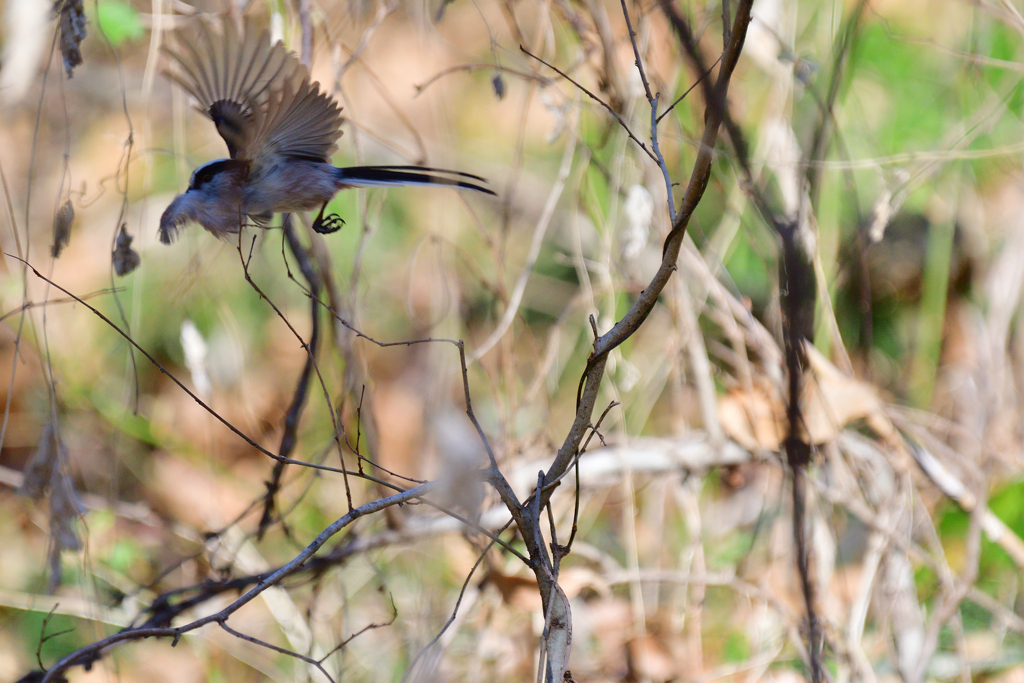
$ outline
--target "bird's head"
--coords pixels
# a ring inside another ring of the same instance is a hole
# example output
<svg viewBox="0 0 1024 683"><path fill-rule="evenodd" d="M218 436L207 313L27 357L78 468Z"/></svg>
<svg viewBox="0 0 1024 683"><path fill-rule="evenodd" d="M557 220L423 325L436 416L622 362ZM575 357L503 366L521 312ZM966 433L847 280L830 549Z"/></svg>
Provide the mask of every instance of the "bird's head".
<svg viewBox="0 0 1024 683"><path fill-rule="evenodd" d="M245 169L243 163L230 159L220 159L200 166L193 172L187 191L174 199L161 216L158 239L165 244L172 243L181 227L190 221L196 222L221 239L238 232L245 217L241 209L241 199L245 176Z"/></svg>

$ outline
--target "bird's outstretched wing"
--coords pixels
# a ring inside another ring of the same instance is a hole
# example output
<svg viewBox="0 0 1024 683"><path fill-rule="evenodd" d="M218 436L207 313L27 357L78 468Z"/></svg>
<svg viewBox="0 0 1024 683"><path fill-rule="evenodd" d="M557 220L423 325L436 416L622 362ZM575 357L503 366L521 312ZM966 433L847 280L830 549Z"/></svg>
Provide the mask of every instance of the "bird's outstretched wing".
<svg viewBox="0 0 1024 683"><path fill-rule="evenodd" d="M341 135L340 126L343 120L340 107L330 95L320 92L319 83L311 83L308 74L304 70L294 72L278 91L272 92L251 143L253 165L258 168L262 164L282 157L327 162L337 147L336 142Z"/></svg>
<svg viewBox="0 0 1024 683"><path fill-rule="evenodd" d="M241 33L232 21L218 22L199 20L195 26L178 32L172 45L164 46L163 51L170 58L165 73L194 97L201 112L213 120L233 159L250 159L254 152L254 136L261 128L267 106L283 88L294 79L307 77L306 68L279 42L272 45L268 31L258 32L248 19Z"/></svg>

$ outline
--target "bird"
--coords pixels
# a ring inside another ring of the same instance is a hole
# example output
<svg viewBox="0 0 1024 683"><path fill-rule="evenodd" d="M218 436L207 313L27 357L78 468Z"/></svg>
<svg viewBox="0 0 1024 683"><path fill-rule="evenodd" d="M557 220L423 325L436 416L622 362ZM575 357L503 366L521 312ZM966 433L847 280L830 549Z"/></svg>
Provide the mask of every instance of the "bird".
<svg viewBox="0 0 1024 683"><path fill-rule="evenodd" d="M326 206L339 190L356 187L424 185L442 185L495 195L482 177L464 172L419 166L395 165L336 167L332 162L343 120L340 105L311 78L307 67L279 41L272 42L269 30L259 32L250 18L241 24L204 18L182 31L162 51L166 57L164 74L193 97L198 110L213 122L228 148L228 157L204 163L192 173L187 190L173 199L160 218L159 240L170 245L186 223L195 222L220 239L229 239L248 224L267 228L274 214L319 210L312 227L323 235L337 231L345 222L335 214L324 216Z"/></svg>

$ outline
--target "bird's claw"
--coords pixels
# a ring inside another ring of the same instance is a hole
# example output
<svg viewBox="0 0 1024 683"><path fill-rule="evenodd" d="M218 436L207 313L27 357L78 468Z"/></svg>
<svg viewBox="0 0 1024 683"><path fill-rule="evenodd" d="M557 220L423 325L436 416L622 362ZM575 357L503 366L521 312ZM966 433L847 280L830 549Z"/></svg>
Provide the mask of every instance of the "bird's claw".
<svg viewBox="0 0 1024 683"><path fill-rule="evenodd" d="M321 234L330 234L338 231L345 225L345 221L337 214L331 214L324 216L318 216L312 226L313 230Z"/></svg>

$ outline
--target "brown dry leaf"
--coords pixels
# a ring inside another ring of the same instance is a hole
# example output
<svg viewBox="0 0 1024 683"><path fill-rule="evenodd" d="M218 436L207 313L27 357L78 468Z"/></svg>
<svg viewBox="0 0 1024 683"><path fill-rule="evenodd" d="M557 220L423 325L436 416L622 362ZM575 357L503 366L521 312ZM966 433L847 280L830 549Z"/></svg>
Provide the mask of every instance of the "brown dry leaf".
<svg viewBox="0 0 1024 683"><path fill-rule="evenodd" d="M845 426L859 419L865 419L874 430L884 436L889 430L883 427L879 421L889 422L883 416L883 404L872 385L860 381L844 374L813 347L808 345L807 350L812 376L805 384L804 413L812 445L832 441Z"/></svg>
<svg viewBox="0 0 1024 683"><path fill-rule="evenodd" d="M51 419L43 424L43 430L35 453L23 470L23 482L19 490L21 494L36 500L41 499L50 485L54 469L58 467L61 446Z"/></svg>
<svg viewBox="0 0 1024 683"><path fill-rule="evenodd" d="M486 580L496 587L502 595L503 601L514 608L525 612L542 610L542 606L536 578L503 574L499 571L494 570L488 573ZM591 590L606 598L611 594L608 584L602 577L592 570L580 567L572 567L560 570L558 583L566 597L571 600L577 597L585 590Z"/></svg>
<svg viewBox="0 0 1024 683"><path fill-rule="evenodd" d="M630 602L620 597L611 596L604 598L582 601L573 607L574 617L574 656L580 655L593 662L594 670L604 673L616 680L624 680L628 673L628 661L627 645L631 636L634 622ZM594 680L606 680L598 677Z"/></svg>
<svg viewBox="0 0 1024 683"><path fill-rule="evenodd" d="M17 372L8 374L0 385L0 403L11 406L3 446L5 456L11 458L4 463L8 466L19 463L14 454L20 450L22 458L27 458L29 453L35 451L41 442L40 437L41 432L40 417L32 399L45 385L44 372L38 356L30 344L19 343L16 328L0 324L0 367L17 367ZM9 307L11 302L5 302Z"/></svg>
<svg viewBox="0 0 1024 683"><path fill-rule="evenodd" d="M116 679L125 683L198 683L210 680L200 657L195 651L180 647L172 648L164 646L158 641L147 641L136 646L137 656L128 662L119 662ZM90 671L75 670L74 683L107 683L112 679L111 666L94 666Z"/></svg>
<svg viewBox="0 0 1024 683"><path fill-rule="evenodd" d="M38 501L49 491L49 523L51 540L48 550L48 562L50 571L48 591L52 595L60 585L63 577L61 559L62 551L78 551L83 547L76 528L83 511L67 471L68 450L61 438L53 417L52 418L45 423L36 453L25 467L23 481L18 492Z"/></svg>
<svg viewBox="0 0 1024 683"><path fill-rule="evenodd" d="M663 682L675 679L679 676L678 669L668 648L655 635L644 635L632 639L628 644L628 651L631 672L635 674L637 678Z"/></svg>
<svg viewBox="0 0 1024 683"><path fill-rule="evenodd" d="M531 577L523 577L504 574L498 571L490 571L485 580L495 586L501 594L504 603L524 612L538 611L542 608L537 581Z"/></svg>
<svg viewBox="0 0 1024 683"><path fill-rule="evenodd" d="M78 520L84 512L83 506L77 499L71 480L64 470L56 469L50 487L50 522L53 548L55 552L64 550L77 551L83 547L77 531Z"/></svg>
<svg viewBox="0 0 1024 683"><path fill-rule="evenodd" d="M56 213L53 220L53 243L51 246L51 256L58 259L64 248L69 244L71 233L71 228L75 219L75 212L71 201L69 198Z"/></svg>
<svg viewBox="0 0 1024 683"><path fill-rule="evenodd" d="M248 508L254 496L254 491L243 486L241 482L229 473L220 476L208 465L196 463L162 452L153 458L152 494L155 499L154 506L162 509L172 518L198 528L215 528L236 517Z"/></svg>
<svg viewBox="0 0 1024 683"><path fill-rule="evenodd" d="M1024 666L1017 666L1008 669L987 679L991 683L1024 683Z"/></svg>
<svg viewBox="0 0 1024 683"><path fill-rule="evenodd" d="M722 428L727 435L748 450L778 450L784 435L785 411L782 398L768 381L763 378L759 381L755 380L752 390L735 389L719 399L718 412Z"/></svg>
<svg viewBox="0 0 1024 683"><path fill-rule="evenodd" d="M992 661L999 657L1005 644L1002 634L987 630L964 634L963 647L969 660L977 662Z"/></svg>
<svg viewBox="0 0 1024 683"><path fill-rule="evenodd" d="M60 33L60 49L68 79L72 77L74 69L83 63L80 45L86 36L87 30L87 21L85 16L83 0L59 0L54 5L54 11L58 18Z"/></svg>
<svg viewBox="0 0 1024 683"><path fill-rule="evenodd" d="M579 596L585 591L592 591L604 598L611 596L611 590L606 580L599 573L584 567L571 567L562 569L559 574L559 584L567 598L571 600Z"/></svg>
<svg viewBox="0 0 1024 683"><path fill-rule="evenodd" d="M140 255L131 245L134 238L126 231L126 224L122 223L116 236L115 247L112 253L112 262L116 273L120 278L134 271L141 263Z"/></svg>
<svg viewBox="0 0 1024 683"><path fill-rule="evenodd" d="M769 680L773 683L807 683L808 679L803 676L799 673L790 669L772 669L769 675L765 676L764 680ZM894 677L888 680L901 680Z"/></svg>
<svg viewBox="0 0 1024 683"><path fill-rule="evenodd" d="M377 460L384 469L409 477L423 478L426 464L423 459L426 425L423 395L406 381L379 382L373 397L373 406L379 437Z"/></svg>
<svg viewBox="0 0 1024 683"><path fill-rule="evenodd" d="M845 375L813 347L807 346L807 352L811 369L805 382L802 403L806 431L811 443L816 445L832 441L845 426L863 418L881 436L885 437L891 434L891 427L883 412L883 404L872 386ZM719 418L727 435L749 450L778 450L787 430L785 403L785 397L766 379L755 382L752 392L737 388L719 400Z"/></svg>

